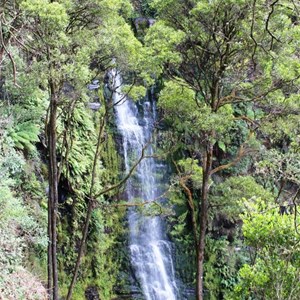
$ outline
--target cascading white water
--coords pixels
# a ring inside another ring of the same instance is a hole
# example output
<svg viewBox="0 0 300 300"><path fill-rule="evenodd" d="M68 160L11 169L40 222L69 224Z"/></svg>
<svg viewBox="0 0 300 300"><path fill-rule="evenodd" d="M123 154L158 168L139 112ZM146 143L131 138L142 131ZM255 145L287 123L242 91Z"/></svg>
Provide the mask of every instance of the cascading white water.
<svg viewBox="0 0 300 300"><path fill-rule="evenodd" d="M176 300L178 297L178 292L176 284L172 258L172 253L171 246L162 230L163 226L163 222L159 216L146 216L140 213L136 208L131 208L128 213L128 218L130 233L130 243L131 261L135 271L135 275L139 282L146 300ZM121 77L115 70L113 73L114 99L116 114L116 121L118 129L122 136L124 159L126 172L128 172L135 161L141 156L142 150L147 144L151 137L155 120L155 109L149 101L143 104L144 115L142 119L138 117L138 110L135 104L124 96L121 91ZM142 160L138 166L134 177L128 180L126 187L126 196L130 202L140 201L150 201L159 197L158 184L155 178L158 166L154 158L149 157ZM147 146L147 156L151 156L153 150L151 146Z"/></svg>

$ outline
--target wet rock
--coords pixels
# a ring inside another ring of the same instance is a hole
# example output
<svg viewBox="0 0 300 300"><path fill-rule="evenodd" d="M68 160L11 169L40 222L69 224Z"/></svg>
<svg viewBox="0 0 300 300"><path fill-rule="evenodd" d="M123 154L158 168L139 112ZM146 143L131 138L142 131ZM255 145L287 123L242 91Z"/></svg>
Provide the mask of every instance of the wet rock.
<svg viewBox="0 0 300 300"><path fill-rule="evenodd" d="M99 89L100 85L98 80L98 83L96 84L93 83L88 85L87 88L90 90L94 90Z"/></svg>
<svg viewBox="0 0 300 300"><path fill-rule="evenodd" d="M149 27L153 26L155 24L156 20L152 18L149 18L148 21Z"/></svg>
<svg viewBox="0 0 300 300"><path fill-rule="evenodd" d="M95 287L88 287L85 292L86 299L89 300L100 300L99 294L97 288Z"/></svg>
<svg viewBox="0 0 300 300"><path fill-rule="evenodd" d="M146 120L144 119L140 119L138 122L139 126L146 126L147 124Z"/></svg>
<svg viewBox="0 0 300 300"><path fill-rule="evenodd" d="M134 19L134 23L136 30L137 30L141 29L150 27L157 21L154 18L139 17Z"/></svg>
<svg viewBox="0 0 300 300"><path fill-rule="evenodd" d="M98 102L89 102L87 105L90 109L95 110L99 110L101 106L102 105Z"/></svg>

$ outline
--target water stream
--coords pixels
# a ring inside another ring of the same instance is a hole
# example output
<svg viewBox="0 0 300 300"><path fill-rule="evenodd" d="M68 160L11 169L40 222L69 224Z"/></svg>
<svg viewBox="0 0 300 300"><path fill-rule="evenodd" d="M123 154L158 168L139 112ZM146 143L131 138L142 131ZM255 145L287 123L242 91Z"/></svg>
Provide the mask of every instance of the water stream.
<svg viewBox="0 0 300 300"><path fill-rule="evenodd" d="M135 274L146 300L174 300L178 299L178 291L176 283L172 258L172 252L171 245L164 232L164 222L160 216L148 216L140 212L138 208L134 207L128 211L129 234L131 261ZM153 147L150 146L149 142L151 138L156 117L155 106L151 101L145 101L142 108L143 112L139 113L137 105L125 97L121 92L121 76L114 71L114 85L115 89L114 98L117 127L122 137L122 144L126 174L141 155L144 147L148 145L146 151L147 156L153 155ZM126 187L125 196L129 202L146 201L151 201L160 197L161 192L158 187L160 183L155 175L159 173L160 166L156 160L150 157L142 160L138 166L134 176L127 181Z"/></svg>

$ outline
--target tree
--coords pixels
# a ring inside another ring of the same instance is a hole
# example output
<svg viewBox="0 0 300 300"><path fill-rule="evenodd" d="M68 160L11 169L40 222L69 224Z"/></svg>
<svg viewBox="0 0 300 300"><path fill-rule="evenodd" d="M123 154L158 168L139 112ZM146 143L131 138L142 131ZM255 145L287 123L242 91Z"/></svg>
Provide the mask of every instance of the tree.
<svg viewBox="0 0 300 300"><path fill-rule="evenodd" d="M203 299L203 268L208 217L208 209L210 202L210 190L215 174L232 167L252 151L260 120L270 112L270 106L276 105L282 101L286 103L292 102L295 97L300 97L296 86L299 81L299 62L297 58L298 52L296 44L299 26L294 20L298 18L299 5L293 1L274 2L258 1L175 1L154 0L152 5L157 11L160 21L151 27L145 40L149 48L154 51L164 64L164 74L169 79L160 95L160 105L170 122L185 141L189 140L189 156L199 158L203 171L202 182L199 200L197 255L197 299ZM224 151L234 143L230 134L243 121L249 132L238 143L235 153L222 164L217 161L216 153L220 150ZM234 109L240 104L246 104L253 108L260 106L263 110L262 116L256 119L255 116L238 114ZM164 55L167 51L166 43L161 39L170 32L181 37L181 41L171 50L172 54L170 59ZM288 114L294 114L290 109Z"/></svg>
<svg viewBox="0 0 300 300"><path fill-rule="evenodd" d="M244 199L244 204L246 208L242 217L243 221L243 232L246 244L249 248L251 252L251 261L240 269L239 274L240 279L233 292L228 295L228 299L246 299L254 297L258 299L298 299L300 291L298 283L300 274L299 273L299 235L294 228L294 215L279 215L277 206L273 206L259 199L254 202Z"/></svg>
<svg viewBox="0 0 300 300"><path fill-rule="evenodd" d="M7 1L2 1L0 11L0 77L2 77L2 67L4 64L4 58L8 57L12 68L12 72L14 79L14 84L17 85L17 70L15 61L13 53L11 51L11 45L17 44L21 47L25 46L24 45L24 40L21 33L25 24L21 10L19 8L20 1L11 0Z"/></svg>
<svg viewBox="0 0 300 300"><path fill-rule="evenodd" d="M30 38L33 50L32 59L37 62L33 64L34 72L40 72L37 80L42 87L48 91L49 97L49 103L46 135L47 139L47 150L49 158L49 180L48 229L49 243L48 252L48 286L50 294L53 294L53 300L58 299L57 241L58 201L58 188L60 176L65 160L59 163L58 158L63 154L58 152L59 137L64 135L58 136L59 117L63 111L69 108L74 109L77 102L88 100L86 93L86 84L96 76L103 76L108 68L114 66L113 59L118 58L118 64L123 68L134 65L137 61L136 57L132 58L137 52L139 43L134 40L129 27L125 22L123 17L130 11L129 1L70 1L63 3L51 1L33 0L21 1L21 8L29 22L26 33ZM97 151L95 151L94 170L99 160L99 144L102 139L104 122L99 133ZM93 188L94 184L94 175L92 176L90 194L95 192ZM96 69L91 70L90 66L92 62L99 64ZM67 142L64 138L62 143ZM67 147L65 143L62 148Z"/></svg>

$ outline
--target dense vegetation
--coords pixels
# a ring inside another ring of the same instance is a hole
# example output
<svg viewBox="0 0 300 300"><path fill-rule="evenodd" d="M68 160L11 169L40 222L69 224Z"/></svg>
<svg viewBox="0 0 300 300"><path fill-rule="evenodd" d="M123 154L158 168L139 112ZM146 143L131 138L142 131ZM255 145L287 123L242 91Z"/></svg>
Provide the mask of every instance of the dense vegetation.
<svg viewBox="0 0 300 300"><path fill-rule="evenodd" d="M122 200L122 190L127 179L136 169L125 175L119 148L120 143L114 120L112 93L108 74L113 69L119 70L125 79L124 92L133 99L142 102L147 89L154 91L159 115L156 131L157 155L170 167L169 181L164 195L167 199L159 213L167 220L168 236L175 245L176 273L183 286L193 290L192 299L300 299L300 246L298 205L300 198L300 5L296 0L150 0L146 1L112 0L55 1L41 0L1 0L0 13L0 299L121 299L122 295L130 294L131 278L127 246L126 205ZM88 102L100 102L99 110L91 110ZM86 87L95 79L98 86L94 91Z"/></svg>

